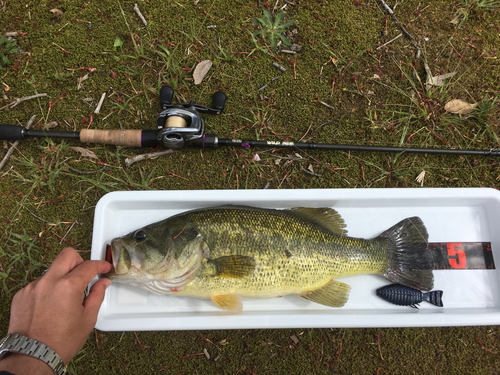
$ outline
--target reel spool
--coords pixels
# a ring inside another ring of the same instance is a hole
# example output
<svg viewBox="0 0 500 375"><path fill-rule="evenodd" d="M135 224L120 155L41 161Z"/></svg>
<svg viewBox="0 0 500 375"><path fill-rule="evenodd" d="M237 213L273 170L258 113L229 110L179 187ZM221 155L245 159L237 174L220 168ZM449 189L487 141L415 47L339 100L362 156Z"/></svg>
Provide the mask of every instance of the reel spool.
<svg viewBox="0 0 500 375"><path fill-rule="evenodd" d="M157 124L158 128L157 141L165 147L172 149L178 149L182 148L187 144L194 141L199 140L204 136L204 120L201 113L205 113L219 115L224 108L226 96L222 91L216 92L213 96L213 108L209 108L192 102L179 104L175 105L171 104L174 93L173 89L168 86L163 86L160 91L160 103L163 110L157 117Z"/></svg>

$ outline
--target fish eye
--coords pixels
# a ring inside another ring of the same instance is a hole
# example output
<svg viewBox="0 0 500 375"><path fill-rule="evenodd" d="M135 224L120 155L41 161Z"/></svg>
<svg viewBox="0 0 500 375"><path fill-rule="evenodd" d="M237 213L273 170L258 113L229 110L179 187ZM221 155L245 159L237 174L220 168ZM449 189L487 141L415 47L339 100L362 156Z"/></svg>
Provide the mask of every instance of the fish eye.
<svg viewBox="0 0 500 375"><path fill-rule="evenodd" d="M146 239L146 232L142 230L141 230L137 232L135 236L136 241L140 242Z"/></svg>

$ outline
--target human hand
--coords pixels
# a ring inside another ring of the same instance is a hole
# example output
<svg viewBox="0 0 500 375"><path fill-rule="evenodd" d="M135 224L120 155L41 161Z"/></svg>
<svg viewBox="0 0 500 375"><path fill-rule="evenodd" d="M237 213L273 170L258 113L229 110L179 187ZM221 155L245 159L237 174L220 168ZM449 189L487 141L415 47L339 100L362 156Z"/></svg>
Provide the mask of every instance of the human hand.
<svg viewBox="0 0 500 375"><path fill-rule="evenodd" d="M93 280L96 275L106 273L112 269L112 265L105 261L84 261L73 248L65 248L56 258L44 275L21 290L15 295L12 303L9 328L9 333L16 333L38 340L53 349L62 359L66 365L84 345L97 320L97 316L105 295L105 291L112 281L108 279L101 279L94 284L85 300L84 295L88 283Z"/></svg>

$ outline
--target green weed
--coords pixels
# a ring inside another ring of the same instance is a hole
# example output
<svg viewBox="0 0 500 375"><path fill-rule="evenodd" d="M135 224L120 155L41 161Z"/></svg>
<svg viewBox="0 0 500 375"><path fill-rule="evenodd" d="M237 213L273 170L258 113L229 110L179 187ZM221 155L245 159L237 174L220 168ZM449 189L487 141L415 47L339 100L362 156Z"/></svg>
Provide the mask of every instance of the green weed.
<svg viewBox="0 0 500 375"><path fill-rule="evenodd" d="M10 64L11 62L8 56L9 55L18 51L18 46L15 40L11 38L4 36L0 38L0 69Z"/></svg>
<svg viewBox="0 0 500 375"><path fill-rule="evenodd" d="M287 46L291 46L291 42L284 34L287 29L295 23L294 19L283 22L286 15L282 12L276 15L273 21L272 15L267 10L263 10L263 17L254 19L252 23L257 29L255 30L253 35L256 37L261 37L268 42L274 52L281 43Z"/></svg>

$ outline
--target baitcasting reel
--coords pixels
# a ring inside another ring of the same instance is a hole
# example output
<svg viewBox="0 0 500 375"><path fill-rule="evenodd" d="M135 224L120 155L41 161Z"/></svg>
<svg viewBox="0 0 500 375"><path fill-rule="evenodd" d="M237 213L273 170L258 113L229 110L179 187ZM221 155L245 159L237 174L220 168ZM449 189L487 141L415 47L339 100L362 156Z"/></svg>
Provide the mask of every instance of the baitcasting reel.
<svg viewBox="0 0 500 375"><path fill-rule="evenodd" d="M223 111L226 99L226 95L220 90L213 95L212 102L213 109L192 102L179 104L171 104L174 93L174 90L168 86L163 86L160 91L160 104L163 111L158 115L157 120L158 131L156 140L166 148L175 149L181 149L187 144L198 140L202 140L204 136L204 120L201 113L218 115Z"/></svg>

